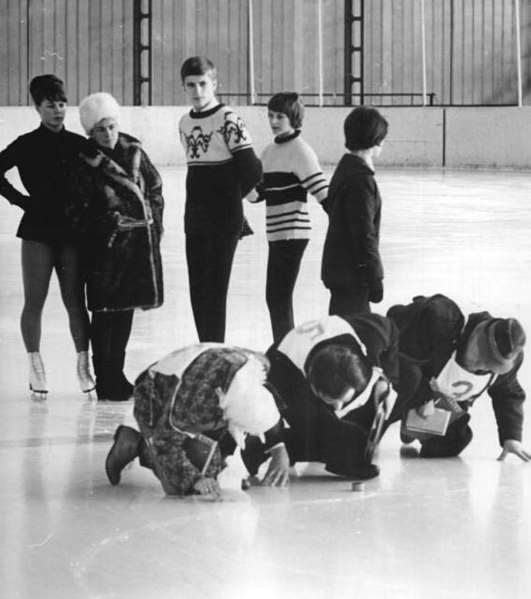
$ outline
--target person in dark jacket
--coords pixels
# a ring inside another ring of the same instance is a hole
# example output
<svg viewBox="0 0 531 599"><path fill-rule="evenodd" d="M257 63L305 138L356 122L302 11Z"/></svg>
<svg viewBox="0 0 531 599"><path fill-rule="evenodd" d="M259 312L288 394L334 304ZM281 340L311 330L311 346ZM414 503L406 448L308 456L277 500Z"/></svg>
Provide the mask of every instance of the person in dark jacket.
<svg viewBox="0 0 531 599"><path fill-rule="evenodd" d="M266 352L271 364L268 381L281 397L281 413L289 426L285 433L285 442L291 462L308 461L323 462L328 472L361 480L376 477L379 473L378 467L370 462L374 448L367 450L375 440L370 437L378 413L389 419L397 396L393 385L399 382L398 333L394 324L383 316L372 314L361 314L348 317L329 316L297 326ZM250 439L243 454L243 458L251 475L257 470L262 459L261 447L256 439Z"/></svg>
<svg viewBox="0 0 531 599"><path fill-rule="evenodd" d="M344 124L345 144L348 151L341 159L330 182L328 198L329 223L322 255L321 276L323 282L330 292L329 314L346 315L358 312L370 311L370 302L379 303L383 298L383 268L379 250L380 223L382 202L374 174L373 160L379 156L388 130L388 122L375 108L361 106L354 109L347 117Z"/></svg>
<svg viewBox="0 0 531 599"><path fill-rule="evenodd" d="M525 393L518 381L517 375L524 358L525 331L515 318L495 318L487 311L470 314L466 320L458 304L440 293L430 297L416 296L409 305L394 305L386 315L395 322L400 332L400 351L415 361L422 372L422 380L410 402L403 405L401 417L405 419L409 410L414 409L425 419L433 414L435 407L441 407L451 412L450 422L445 435L420 435L422 457L436 457L457 456L471 442L473 434L470 425L470 408L486 391L491 398L498 429L499 442L502 448L501 459L511 452L525 461L531 460L531 454L522 447L523 407ZM403 426L402 441L412 442L416 435Z"/></svg>
<svg viewBox="0 0 531 599"><path fill-rule="evenodd" d="M106 473L112 485L119 484L123 468L138 457L141 465L151 469L160 481L165 492L170 495L199 494L220 497L220 488L217 478L226 465L225 458L244 445L245 437L256 436L264 443L270 461L263 483L269 486L283 486L289 482L289 460L282 437L283 426L272 389L265 383L269 364L264 354L243 348L214 343L199 343L175 351L156 362L140 374L135 383L135 402L134 413L139 429L122 425L116 430L115 439L106 460Z"/></svg>
<svg viewBox="0 0 531 599"><path fill-rule="evenodd" d="M73 228L78 231L83 242L87 285L87 302L92 314L90 333L97 394L99 400L121 401L131 398L133 387L124 374L126 348L131 332L135 309L154 309L163 304L163 278L160 245L163 228L162 221L164 204L162 194L162 182L159 174L137 139L119 131L119 105L111 95L103 92L90 95L82 101L79 108L81 123L90 137L79 157L77 170L72 181L77 199L67 214Z"/></svg>
<svg viewBox="0 0 531 599"><path fill-rule="evenodd" d="M42 122L37 129L19 137L0 153L0 194L24 211L17 233L21 241L24 302L20 323L23 340L29 359L29 386L34 395L44 399L48 391L44 365L40 352L42 311L47 297L51 275L56 270L63 302L68 313L70 331L77 353L77 374L81 390L89 394L94 388L94 382L90 373L88 357L89 337L89 318L85 305L84 290L79 247L75 233L65 218L65 210L73 200L68 184L69 171L84 142L84 138L64 128L67 100L63 82L54 75L46 74L31 79L29 92ZM14 187L3 174L15 166L18 170L27 195Z"/></svg>

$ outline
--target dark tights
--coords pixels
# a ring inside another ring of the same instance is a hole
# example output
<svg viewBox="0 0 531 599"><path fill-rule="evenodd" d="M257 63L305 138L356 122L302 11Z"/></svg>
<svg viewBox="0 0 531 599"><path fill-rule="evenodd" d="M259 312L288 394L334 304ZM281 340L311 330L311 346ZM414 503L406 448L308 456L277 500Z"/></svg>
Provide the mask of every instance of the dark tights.
<svg viewBox="0 0 531 599"><path fill-rule="evenodd" d="M74 245L54 245L34 241L22 240L21 254L24 295L24 305L20 320L22 336L27 352L36 352L40 351L42 312L48 293L52 271L55 269L58 278L62 300L68 314L70 331L77 352L88 350L89 340L89 317L85 306L84 283L80 262L79 250Z"/></svg>
<svg viewBox="0 0 531 599"><path fill-rule="evenodd" d="M266 299L270 315L274 342L279 342L295 325L293 311L293 292L298 275L303 254L308 243L307 239L282 240L269 243L269 252L267 270Z"/></svg>

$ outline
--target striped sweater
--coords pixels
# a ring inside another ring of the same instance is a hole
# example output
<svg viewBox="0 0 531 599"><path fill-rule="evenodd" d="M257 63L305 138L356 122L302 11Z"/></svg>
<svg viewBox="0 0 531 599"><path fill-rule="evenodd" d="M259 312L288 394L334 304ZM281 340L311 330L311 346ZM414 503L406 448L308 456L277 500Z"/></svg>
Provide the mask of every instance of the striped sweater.
<svg viewBox="0 0 531 599"><path fill-rule="evenodd" d="M315 152L300 136L300 130L289 136L275 139L274 143L266 147L261 157L264 177L257 187L258 196L256 201L266 200L266 227L268 242L292 239L309 239L311 226L307 205L307 193L311 194L322 204L326 200L328 192L328 183L322 172Z"/></svg>

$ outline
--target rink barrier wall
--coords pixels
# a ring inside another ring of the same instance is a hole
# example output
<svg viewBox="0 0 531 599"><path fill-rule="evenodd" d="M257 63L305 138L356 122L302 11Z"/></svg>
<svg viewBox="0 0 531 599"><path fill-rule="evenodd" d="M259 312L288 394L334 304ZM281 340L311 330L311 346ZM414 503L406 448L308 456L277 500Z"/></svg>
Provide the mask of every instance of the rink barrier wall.
<svg viewBox="0 0 531 599"><path fill-rule="evenodd" d="M531 129L531 107L409 108L380 108L381 113L389 120L389 134L378 162L379 167L429 167L531 169L531 145L528 134ZM189 109L183 106L171 107L122 107L120 129L140 139L153 162L159 166L184 165L185 159L178 133L178 121ZM304 138L315 148L322 165L334 165L344 152L343 137L343 121L351 109L344 107L307 107L303 128ZM32 107L0 107L0 148L4 147L18 136L38 126L38 115ZM243 106L235 108L247 125L258 153L272 140L267 118L267 108ZM83 134L79 121L77 107L68 107L66 125L68 129Z"/></svg>

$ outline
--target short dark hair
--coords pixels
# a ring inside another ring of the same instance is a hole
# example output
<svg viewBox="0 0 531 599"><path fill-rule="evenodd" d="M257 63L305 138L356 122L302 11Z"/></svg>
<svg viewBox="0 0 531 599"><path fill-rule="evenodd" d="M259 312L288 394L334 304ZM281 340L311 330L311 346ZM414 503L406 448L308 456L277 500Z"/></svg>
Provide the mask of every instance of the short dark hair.
<svg viewBox="0 0 531 599"><path fill-rule="evenodd" d="M346 118L344 123L345 145L351 151L356 151L365 150L380 144L386 137L388 130L388 122L375 108L364 106L360 106L353 109Z"/></svg>
<svg viewBox="0 0 531 599"><path fill-rule="evenodd" d="M354 387L357 396L368 385L371 375L371 369L363 360L348 347L332 344L319 349L313 354L307 367L307 375L309 384L315 391L333 399L342 397L350 387Z"/></svg>
<svg viewBox="0 0 531 599"><path fill-rule="evenodd" d="M64 87L64 82L56 76L52 74L45 74L33 78L29 85L29 91L35 105L39 106L44 100L67 102L67 99Z"/></svg>
<svg viewBox="0 0 531 599"><path fill-rule="evenodd" d="M295 129L301 129L304 115L304 105L298 93L294 92L281 92L272 96L267 105L269 110L287 115L291 125Z"/></svg>
<svg viewBox="0 0 531 599"><path fill-rule="evenodd" d="M193 56L185 60L182 64L180 73L182 82L183 82L187 76L194 76L203 75L211 71L213 80L217 78L217 71L215 65L209 58L201 56Z"/></svg>

